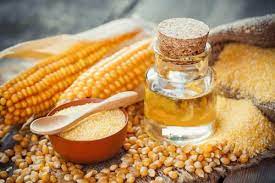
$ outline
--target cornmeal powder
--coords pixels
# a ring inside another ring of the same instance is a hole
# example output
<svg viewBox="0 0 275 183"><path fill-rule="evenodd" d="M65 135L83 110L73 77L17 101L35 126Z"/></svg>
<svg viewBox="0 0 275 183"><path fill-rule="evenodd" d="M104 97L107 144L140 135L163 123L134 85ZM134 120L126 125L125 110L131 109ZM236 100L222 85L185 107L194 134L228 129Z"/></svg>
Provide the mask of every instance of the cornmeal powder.
<svg viewBox="0 0 275 183"><path fill-rule="evenodd" d="M82 120L79 125L72 129L63 133L59 134L59 136L68 140L80 141L93 140L104 138L114 134L120 130L125 126L125 122L126 118L124 113L120 110L119 109L115 109L115 110L104 111L97 113L94 114ZM73 113L86 107L86 105L80 105L82 106L71 107L58 112L58 113L55 114L69 114L73 115Z"/></svg>
<svg viewBox="0 0 275 183"><path fill-rule="evenodd" d="M247 151L248 155L253 156L275 145L275 129L274 125L264 117L258 109L254 106L250 100L240 100L230 99L218 96L217 101L217 124L216 131L212 138L208 139L206 143L213 142L218 142L227 141L235 151Z"/></svg>
<svg viewBox="0 0 275 183"><path fill-rule="evenodd" d="M255 98L260 102L267 102L275 100L275 81L274 83L275 75L275 48L261 48L249 45L243 44L232 43L227 45L221 53L218 60L214 66L214 68L217 74L217 81L218 87L222 92L224 89L228 89L232 92L239 93L241 98L247 97L251 97Z"/></svg>

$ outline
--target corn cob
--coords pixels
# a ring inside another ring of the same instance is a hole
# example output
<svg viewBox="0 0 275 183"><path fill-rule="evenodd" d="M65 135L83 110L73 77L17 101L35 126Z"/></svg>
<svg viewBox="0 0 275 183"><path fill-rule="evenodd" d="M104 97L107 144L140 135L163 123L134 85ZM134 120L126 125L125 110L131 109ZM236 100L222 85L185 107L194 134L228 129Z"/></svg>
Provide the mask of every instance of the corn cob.
<svg viewBox="0 0 275 183"><path fill-rule="evenodd" d="M64 53L42 60L32 67L23 72L0 87L0 114L6 124L11 124L23 122L33 115L40 116L44 114L52 107L54 106L60 95L79 75L102 58L117 48L119 44L134 37L139 31L133 31L108 39L91 42L82 42L77 44Z"/></svg>
<svg viewBox="0 0 275 183"><path fill-rule="evenodd" d="M147 39L136 43L119 51L115 54L111 56L106 58L102 61L92 67L80 76L61 96L58 102L58 104L76 99L92 97L90 98L106 98L116 93L129 90L133 90L143 83L145 71L152 65L154 60L153 51L150 45L152 39Z"/></svg>

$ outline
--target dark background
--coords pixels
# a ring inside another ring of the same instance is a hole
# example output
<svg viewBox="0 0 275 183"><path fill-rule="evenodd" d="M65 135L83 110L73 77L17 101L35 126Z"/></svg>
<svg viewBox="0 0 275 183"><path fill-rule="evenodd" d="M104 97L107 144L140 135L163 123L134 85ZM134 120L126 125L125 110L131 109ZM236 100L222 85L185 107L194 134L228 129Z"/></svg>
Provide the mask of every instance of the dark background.
<svg viewBox="0 0 275 183"><path fill-rule="evenodd" d="M143 18L150 21L157 22L170 17L190 17L199 19L204 21L212 27L220 24L227 23L242 18L247 17L264 15L270 13L275 13L275 0L139 0L52 0L0 0L0 50L13 45L19 42L64 33L75 33L87 30L110 20L127 16Z"/></svg>

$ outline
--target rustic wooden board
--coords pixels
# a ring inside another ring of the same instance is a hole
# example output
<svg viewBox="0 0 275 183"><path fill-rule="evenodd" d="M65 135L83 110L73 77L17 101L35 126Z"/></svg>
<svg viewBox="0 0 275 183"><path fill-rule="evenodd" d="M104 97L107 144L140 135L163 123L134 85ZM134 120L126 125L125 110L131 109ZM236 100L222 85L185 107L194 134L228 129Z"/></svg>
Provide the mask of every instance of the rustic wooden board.
<svg viewBox="0 0 275 183"><path fill-rule="evenodd" d="M268 159L264 160L258 165L245 169L235 172L229 175L225 178L223 182L226 183L275 183L275 158L271 159Z"/></svg>

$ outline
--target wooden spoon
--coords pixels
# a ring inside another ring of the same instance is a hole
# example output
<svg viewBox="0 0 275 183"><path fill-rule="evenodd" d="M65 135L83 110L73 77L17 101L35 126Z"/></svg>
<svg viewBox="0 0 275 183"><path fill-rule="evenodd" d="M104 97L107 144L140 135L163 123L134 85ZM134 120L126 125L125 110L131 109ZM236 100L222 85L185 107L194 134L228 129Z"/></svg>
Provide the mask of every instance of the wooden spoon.
<svg viewBox="0 0 275 183"><path fill-rule="evenodd" d="M122 92L112 96L99 103L94 103L86 104L87 108L84 109L73 113L74 114L48 116L37 119L31 123L30 127L31 131L38 134L45 135L51 135L66 131L67 131L78 125L81 120L95 113L106 110L109 110L129 105L135 103L138 99L138 95L136 92L132 91L128 91L126 92Z"/></svg>

